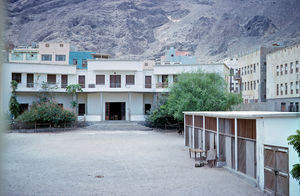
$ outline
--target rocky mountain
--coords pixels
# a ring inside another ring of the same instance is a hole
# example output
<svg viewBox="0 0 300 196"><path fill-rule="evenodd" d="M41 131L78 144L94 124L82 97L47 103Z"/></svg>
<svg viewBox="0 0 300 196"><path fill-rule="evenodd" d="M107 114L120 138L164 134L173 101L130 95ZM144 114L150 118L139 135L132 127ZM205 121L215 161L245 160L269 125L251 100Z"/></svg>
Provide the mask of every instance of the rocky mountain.
<svg viewBox="0 0 300 196"><path fill-rule="evenodd" d="M68 41L79 50L88 50L112 54L118 58L143 58L162 54L164 50L172 46L179 49L192 51L198 58L200 62L211 62L249 50L256 48L263 44L268 45L275 43L292 44L300 41L300 0L294 0L162 0L68 0L10 0L7 7L8 19L7 41L19 45L42 41Z"/></svg>

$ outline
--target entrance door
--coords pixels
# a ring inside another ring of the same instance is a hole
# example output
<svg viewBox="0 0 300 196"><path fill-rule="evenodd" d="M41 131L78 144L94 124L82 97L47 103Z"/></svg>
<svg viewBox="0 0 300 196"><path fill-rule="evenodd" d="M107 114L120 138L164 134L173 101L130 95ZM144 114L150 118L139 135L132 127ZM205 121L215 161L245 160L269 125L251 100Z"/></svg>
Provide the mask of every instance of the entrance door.
<svg viewBox="0 0 300 196"><path fill-rule="evenodd" d="M106 102L105 105L105 120L124 120L126 119L125 114L126 116L126 106L125 102Z"/></svg>
<svg viewBox="0 0 300 196"><path fill-rule="evenodd" d="M264 181L265 191L273 195L277 195L288 196L289 194L289 177L288 156L288 149L286 148L274 146L269 146L265 145L264 148Z"/></svg>

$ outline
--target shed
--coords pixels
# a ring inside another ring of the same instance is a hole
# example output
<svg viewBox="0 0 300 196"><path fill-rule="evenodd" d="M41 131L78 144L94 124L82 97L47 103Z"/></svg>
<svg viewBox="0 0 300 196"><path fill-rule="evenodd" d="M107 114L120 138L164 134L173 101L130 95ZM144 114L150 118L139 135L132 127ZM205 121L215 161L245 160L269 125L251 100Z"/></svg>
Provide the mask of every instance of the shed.
<svg viewBox="0 0 300 196"><path fill-rule="evenodd" d="M290 176L289 172L294 164L299 163L299 158L297 153L292 146L288 145L287 137L296 133L296 129L300 129L300 112L272 112L250 111L232 111L230 112L184 112L184 136L185 146L206 150L213 149L217 150L218 161L225 163L226 168L239 174L245 177L256 184L261 189L269 193L279 195L300 195L300 186L298 182Z"/></svg>

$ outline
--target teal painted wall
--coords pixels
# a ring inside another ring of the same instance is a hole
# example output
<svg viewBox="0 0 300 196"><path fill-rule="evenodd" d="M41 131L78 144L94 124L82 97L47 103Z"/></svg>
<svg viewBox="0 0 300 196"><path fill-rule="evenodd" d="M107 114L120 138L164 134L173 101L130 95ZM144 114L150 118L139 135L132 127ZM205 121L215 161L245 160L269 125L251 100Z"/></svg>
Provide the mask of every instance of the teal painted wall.
<svg viewBox="0 0 300 196"><path fill-rule="evenodd" d="M96 52L70 52L69 59L69 64L73 65L73 60L76 59L77 61L77 68L80 69L87 69L87 67L82 67L82 62L85 58L86 60L90 59L93 59L92 55L90 55Z"/></svg>

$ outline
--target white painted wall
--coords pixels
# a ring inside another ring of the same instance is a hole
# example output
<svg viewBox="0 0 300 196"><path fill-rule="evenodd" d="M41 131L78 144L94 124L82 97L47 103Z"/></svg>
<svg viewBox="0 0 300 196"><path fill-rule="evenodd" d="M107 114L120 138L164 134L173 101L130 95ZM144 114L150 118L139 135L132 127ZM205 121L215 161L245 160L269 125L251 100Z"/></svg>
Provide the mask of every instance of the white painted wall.
<svg viewBox="0 0 300 196"><path fill-rule="evenodd" d="M300 117L295 118L265 118L256 120L257 134L257 173L259 186L263 191L264 187L264 145L271 145L285 147L289 148L289 170L291 170L293 165L299 162L299 158L297 153L292 146L288 145L287 138L289 136L296 133L296 130L300 128ZM296 196L300 195L300 186L298 182L290 176L290 196Z"/></svg>
<svg viewBox="0 0 300 196"><path fill-rule="evenodd" d="M134 61L116 60L97 60L91 59L93 60L88 60L88 70L99 71L142 71L143 69L144 62L142 61Z"/></svg>

